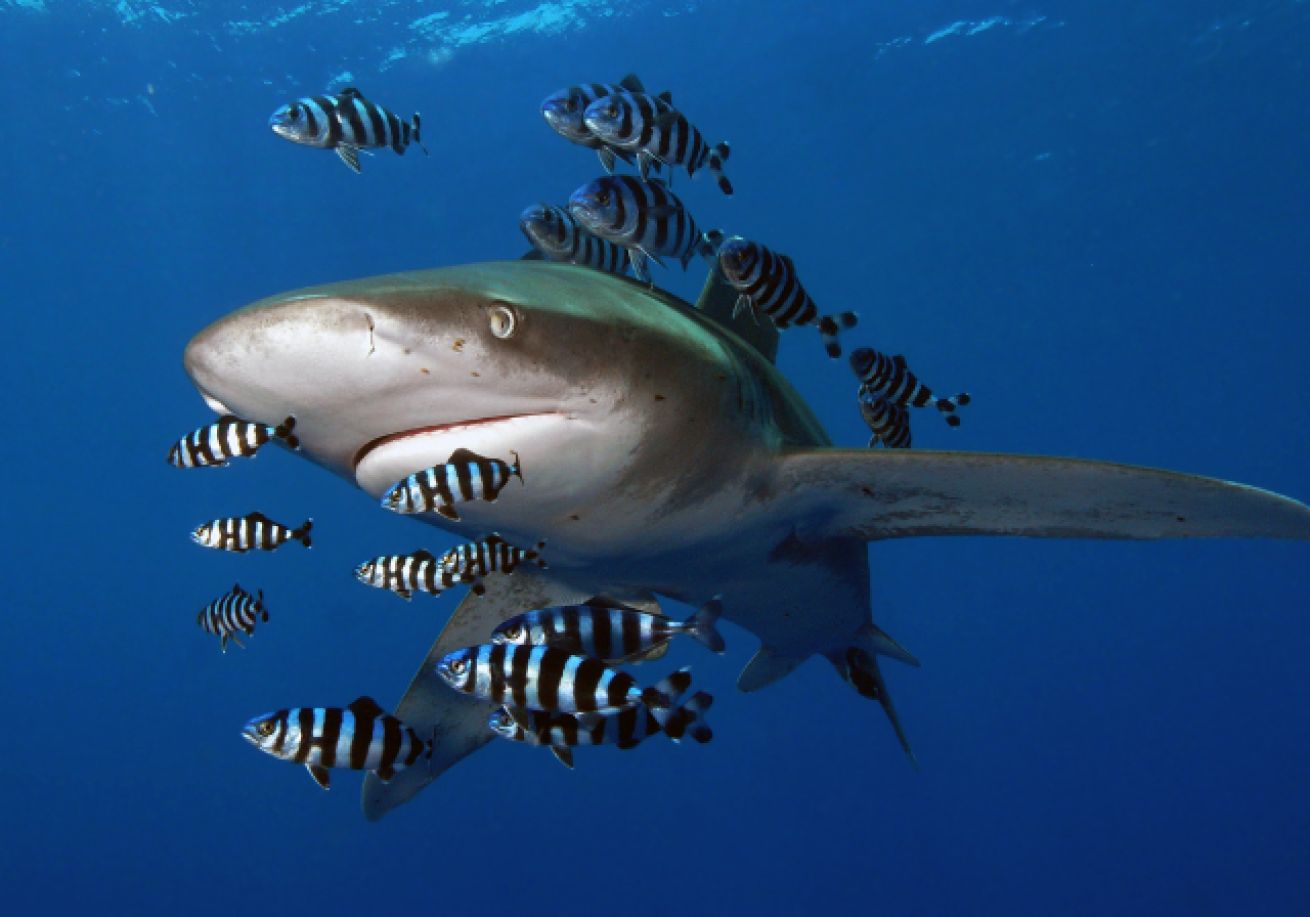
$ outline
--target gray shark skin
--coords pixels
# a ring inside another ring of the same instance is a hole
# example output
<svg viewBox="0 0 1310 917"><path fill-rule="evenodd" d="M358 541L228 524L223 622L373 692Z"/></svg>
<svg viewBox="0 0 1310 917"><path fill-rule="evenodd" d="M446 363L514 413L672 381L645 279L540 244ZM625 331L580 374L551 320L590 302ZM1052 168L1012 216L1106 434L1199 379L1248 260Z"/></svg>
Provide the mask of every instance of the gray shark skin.
<svg viewBox="0 0 1310 917"><path fill-rule="evenodd" d="M453 649L484 642L500 621L528 609L606 593L656 609L658 595L695 605L721 594L725 617L758 636L762 648L740 676L739 688L750 692L774 683L813 655L823 655L860 694L879 701L913 761L875 658L882 654L917 666L916 660L872 624L867 541L921 535L982 534L1069 538L1264 537L1310 540L1310 508L1266 491L1189 475L1082 460L948 452L833 449L817 418L767 358L769 339L752 346L703 312L665 293L592 269L542 262L504 262L392 275L304 290L264 300L223 318L198 334L186 349L185 368L212 409L269 424L295 414L302 454L377 498L400 478L446 460L456 448L522 462L524 485L512 482L495 502L461 503L459 523L428 513L422 520L468 539L497 531L514 544L547 543L548 574L525 569L488 581L486 595L461 602L395 712L422 735L437 730L432 768L405 770L388 784L366 777L363 810L373 820L411 798L440 773L494 737L485 724L492 707L447 689L431 663Z"/></svg>

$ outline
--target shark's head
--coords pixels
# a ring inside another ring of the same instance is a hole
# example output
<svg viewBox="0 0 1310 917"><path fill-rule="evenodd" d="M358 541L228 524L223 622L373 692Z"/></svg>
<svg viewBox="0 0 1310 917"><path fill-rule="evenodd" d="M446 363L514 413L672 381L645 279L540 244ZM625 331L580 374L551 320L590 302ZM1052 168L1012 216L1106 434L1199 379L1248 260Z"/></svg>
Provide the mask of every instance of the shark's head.
<svg viewBox="0 0 1310 917"><path fill-rule="evenodd" d="M478 500L460 504L460 520L533 535L591 505L629 478L658 488L658 473L631 466L669 468L671 454L695 452L701 441L683 442L681 431L719 399L733 398L721 343L698 322L678 322L670 307L634 283L585 268L539 262L506 262L386 276L306 290L264 300L221 319L194 337L185 354L186 370L213 410L272 424L294 414L302 454L358 485L377 499L408 474L446 462L457 448L508 462L518 452L525 485L504 491L495 504Z"/></svg>

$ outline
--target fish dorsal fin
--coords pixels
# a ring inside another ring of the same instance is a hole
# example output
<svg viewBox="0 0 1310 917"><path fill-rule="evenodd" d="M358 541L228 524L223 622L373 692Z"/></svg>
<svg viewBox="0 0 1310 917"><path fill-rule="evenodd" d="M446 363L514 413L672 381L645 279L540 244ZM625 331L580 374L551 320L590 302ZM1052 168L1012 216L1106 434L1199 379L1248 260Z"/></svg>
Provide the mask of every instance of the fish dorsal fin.
<svg viewBox="0 0 1310 917"><path fill-rule="evenodd" d="M790 256L783 254L776 255L780 261L794 277L796 274L795 264Z"/></svg>
<svg viewBox="0 0 1310 917"><path fill-rule="evenodd" d="M758 321L750 308L734 314L740 292L727 281L717 267L710 272L696 305L698 310L735 334L751 346L771 363L776 361L780 333L772 321Z"/></svg>
<svg viewBox="0 0 1310 917"><path fill-rule="evenodd" d="M633 92L644 92L644 87L635 73L627 73L617 84L626 90Z"/></svg>
<svg viewBox="0 0 1310 917"><path fill-rule="evenodd" d="M641 612L642 610L625 604L607 594L599 594L586 600L583 604L592 607L623 610Z"/></svg>
<svg viewBox="0 0 1310 917"><path fill-rule="evenodd" d="M426 549L419 549L410 555L410 557L418 561L428 561L426 560L436 561L436 557L431 552Z"/></svg>
<svg viewBox="0 0 1310 917"><path fill-rule="evenodd" d="M346 87L339 91L338 96L351 97L362 99L364 98L363 94L357 88L351 87Z"/></svg>
<svg viewBox="0 0 1310 917"><path fill-rule="evenodd" d="M660 101L670 105L673 105L673 97L671 91L667 90L656 95L655 98Z"/></svg>
<svg viewBox="0 0 1310 917"><path fill-rule="evenodd" d="M361 696L346 708L358 717L375 719L380 718L386 715L385 711L371 698L367 696Z"/></svg>
<svg viewBox="0 0 1310 917"><path fill-rule="evenodd" d="M795 534L804 541L835 537L871 540L931 535L1001 535L1030 537L1144 539L1216 537L1263 537L1310 540L1310 508L1298 502L1263 490L1197 476L1135 466L1068 458L916 450L808 449L779 457L775 511L800 521Z"/></svg>
<svg viewBox="0 0 1310 917"><path fill-rule="evenodd" d="M893 356L892 359L893 364L901 368L907 367L907 362L905 356L897 354Z"/></svg>
<svg viewBox="0 0 1310 917"><path fill-rule="evenodd" d="M260 512L256 511L247 515L245 518L252 521L270 523L273 521Z"/></svg>
<svg viewBox="0 0 1310 917"><path fill-rule="evenodd" d="M486 461L485 457L461 447L453 451L447 461L447 464L458 463Z"/></svg>

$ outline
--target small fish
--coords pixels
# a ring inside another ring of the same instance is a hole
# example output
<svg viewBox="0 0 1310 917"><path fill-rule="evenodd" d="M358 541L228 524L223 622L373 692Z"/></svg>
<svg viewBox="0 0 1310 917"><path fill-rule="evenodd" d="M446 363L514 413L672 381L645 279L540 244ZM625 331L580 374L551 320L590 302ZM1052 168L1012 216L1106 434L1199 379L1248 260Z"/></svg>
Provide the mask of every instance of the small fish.
<svg viewBox="0 0 1310 917"><path fill-rule="evenodd" d="M627 249L637 278L644 281L649 279L646 261L652 259L661 264L659 255L677 258L685 270L692 257L699 254L713 264L714 246L711 240L722 236L717 231L702 234L681 201L663 183L626 176L608 176L597 179L574 192L569 201L570 212L582 226L594 234Z"/></svg>
<svg viewBox="0 0 1310 917"><path fill-rule="evenodd" d="M269 119L269 126L278 136L298 144L334 150L346 165L356 173L360 172L358 154L361 149L391 148L401 156L413 141L427 154L419 138L420 118L416 112L411 123L402 122L395 114L365 99L359 89L347 88L333 96L318 96L303 98L278 108Z"/></svg>
<svg viewBox="0 0 1310 917"><path fill-rule="evenodd" d="M412 728L385 712L370 697L361 697L345 708L288 708L252 719L243 728L243 737L262 751L280 759L304 764L315 781L325 790L331 786L329 768L347 768L355 770L371 770L384 782L422 758L431 759L432 743L420 738Z"/></svg>
<svg viewBox="0 0 1310 917"><path fill-rule="evenodd" d="M198 615L198 623L203 632L220 636L222 652L226 652L226 644L229 638L244 650L244 645L235 636L238 631L252 636L257 621L268 622L268 613L262 604L263 597L262 588L255 597L236 584L229 593L209 603Z"/></svg>
<svg viewBox="0 0 1310 917"><path fill-rule="evenodd" d="M583 123L593 136L612 148L636 155L641 178L648 179L651 163L659 162L671 167L682 165L692 178L702 168L708 167L722 193L731 196L734 189L722 169L729 156L729 146L725 141L710 147L696 127L663 96L652 96L640 91L621 91L608 94L591 103L584 112Z"/></svg>
<svg viewBox="0 0 1310 917"><path fill-rule="evenodd" d="M687 634L714 652L724 653L725 644L715 625L722 613L722 601L716 596L681 624L659 614L650 614L621 604L603 596L598 596L581 605L557 606L534 610L506 620L492 632L492 642L524 646L550 646L575 654L609 662L638 661L679 634Z"/></svg>
<svg viewBox="0 0 1310 917"><path fill-rule="evenodd" d="M854 312L845 312L832 316L820 316L816 306L799 281L794 264L788 256L777 254L761 244L735 236L722 241L717 250L719 267L730 284L740 292L733 315L747 308L758 321L757 310L769 315L779 329L816 323L828 355L834 359L841 355L839 333L856 326L858 319Z"/></svg>
<svg viewBox="0 0 1310 917"><path fill-rule="evenodd" d="M438 559L425 549L406 555L388 555L380 556L359 565L355 571L356 579L367 585L392 591L408 602L413 593L420 590L438 597L443 591L466 582L475 594L484 594L485 588L479 582L462 579L444 558Z"/></svg>
<svg viewBox="0 0 1310 917"><path fill-rule="evenodd" d="M862 383L861 392L866 391L892 404L904 406L920 407L935 405L950 426L960 426L960 418L954 413L958 407L969 404L972 398L965 392L950 398L938 398L908 369L905 358L900 355L890 357L871 348L859 348L850 355L850 363L852 370Z"/></svg>
<svg viewBox="0 0 1310 917"><path fill-rule="evenodd" d="M630 163L634 160L627 151L616 151L594 136L584 123L583 116L588 107L599 98L616 92L629 91L644 92L641 81L633 74L628 74L618 84L588 83L571 86L553 93L544 100L541 106L543 116L552 129L571 142L597 151L600 160L607 173L612 173L615 165L616 156Z"/></svg>
<svg viewBox="0 0 1310 917"><path fill-rule="evenodd" d="M526 709L581 714L613 712L640 702L650 707L662 709L669 707L671 699L668 693L654 688L640 689L631 675L611 668L598 660L579 656L553 648L490 644L457 651L447 655L436 663L436 672L455 690L481 698Z"/></svg>
<svg viewBox="0 0 1310 917"><path fill-rule="evenodd" d="M523 481L518 454L513 451L514 464L510 465L498 459L490 459L462 448L454 451L446 463L410 475L391 487L382 497L381 506L403 515L434 511L453 521L460 521L452 504L479 499L493 503L512 475Z"/></svg>
<svg viewBox="0 0 1310 917"><path fill-rule="evenodd" d="M213 520L197 527L191 534L191 539L202 546L239 553L244 553L253 549L272 551L292 539L298 540L308 549L311 545L310 533L312 526L312 518L298 528L292 529L277 523L257 511L242 517L232 517Z"/></svg>
<svg viewBox="0 0 1310 917"><path fill-rule="evenodd" d="M714 733L703 718L713 702L712 696L702 690L673 710L651 710L641 703L604 717L588 726L572 715L501 707L489 716L488 725L493 732L509 740L537 746L547 746L568 767L573 768L572 748L580 746L614 745L623 750L634 748L651 736L663 732L676 742L689 735L701 745L711 741ZM655 687L666 687L667 679Z"/></svg>
<svg viewBox="0 0 1310 917"><path fill-rule="evenodd" d="M466 543L451 549L440 560L441 566L462 582L472 583L494 572L510 575L521 563L534 560L538 567L545 569L548 565L539 557L547 542L541 541L532 549L522 549L511 545L497 534L493 533L481 541Z"/></svg>
<svg viewBox="0 0 1310 917"><path fill-rule="evenodd" d="M295 418L290 416L276 427L242 420L228 413L211 424L194 431L174 444L170 449L167 460L170 465L180 468L203 467L225 467L233 457L253 457L265 443L275 440L284 443L289 449L299 449L299 441L294 434Z"/></svg>
<svg viewBox="0 0 1310 917"><path fill-rule="evenodd" d="M890 402L862 387L859 394L859 405L862 417L871 429L872 435L868 448L872 448L880 441L886 448L909 448L911 444L911 435L909 413L905 407Z"/></svg>
<svg viewBox="0 0 1310 917"><path fill-rule="evenodd" d="M533 205L524 210L520 218L520 227L534 249L550 260L592 267L616 274L624 274L630 266L627 249L592 234L579 224L565 208L542 203Z"/></svg>

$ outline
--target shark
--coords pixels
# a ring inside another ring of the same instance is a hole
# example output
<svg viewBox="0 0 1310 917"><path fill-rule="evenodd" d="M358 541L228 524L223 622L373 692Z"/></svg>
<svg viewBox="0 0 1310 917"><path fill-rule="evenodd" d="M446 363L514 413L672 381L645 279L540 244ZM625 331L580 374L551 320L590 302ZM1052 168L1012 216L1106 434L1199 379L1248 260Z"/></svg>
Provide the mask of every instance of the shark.
<svg viewBox="0 0 1310 917"><path fill-rule="evenodd" d="M363 788L363 814L372 821L410 800L441 773L495 738L486 722L495 705L450 690L437 674L434 663L448 652L486 642L496 625L525 610L603 595L654 612L663 598L698 607L717 595L726 618L759 638L760 648L739 676L738 689L751 693L776 683L815 655L827 659L843 682L882 707L909 759L917 764L880 669L880 658L918 666L916 658L875 624L871 606L869 542L896 538L957 535L1135 539L1249 537L1310 540L1310 507L1258 488L1182 473L1082 459L964 452L836 448L809 406L776 368L777 331L731 315L736 292L712 274L698 303L587 267L527 260L477 264L395 274L299 290L252 303L202 329L185 348L184 367L210 409L269 424L295 415L302 455L375 498L412 472L446 462L458 448L493 457L519 456L525 480L490 502L461 503L458 522L432 512L416 518L464 538L497 533L514 544L548 543L549 569L489 579L483 596L469 593L454 610L395 710L398 717L434 743L430 767L408 769L387 782L368 775Z"/></svg>

